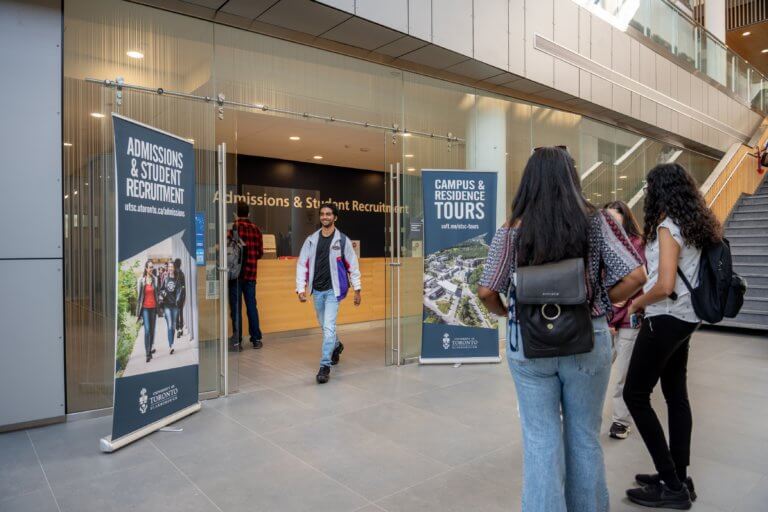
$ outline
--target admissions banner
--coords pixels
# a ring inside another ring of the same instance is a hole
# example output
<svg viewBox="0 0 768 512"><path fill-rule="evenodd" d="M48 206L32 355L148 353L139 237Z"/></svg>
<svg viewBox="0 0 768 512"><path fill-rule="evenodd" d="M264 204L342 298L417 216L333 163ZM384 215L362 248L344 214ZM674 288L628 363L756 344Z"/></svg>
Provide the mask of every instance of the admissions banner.
<svg viewBox="0 0 768 512"><path fill-rule="evenodd" d="M192 144L184 139L112 113L114 129L116 219L116 314L114 404L112 435L101 440L102 451L113 451L200 408L198 397L198 347L195 250L195 157Z"/></svg>
<svg viewBox="0 0 768 512"><path fill-rule="evenodd" d="M421 363L499 362L498 321L480 301L477 295L478 286L495 228L497 175L491 172L438 170L423 170L424 240L423 311Z"/></svg>

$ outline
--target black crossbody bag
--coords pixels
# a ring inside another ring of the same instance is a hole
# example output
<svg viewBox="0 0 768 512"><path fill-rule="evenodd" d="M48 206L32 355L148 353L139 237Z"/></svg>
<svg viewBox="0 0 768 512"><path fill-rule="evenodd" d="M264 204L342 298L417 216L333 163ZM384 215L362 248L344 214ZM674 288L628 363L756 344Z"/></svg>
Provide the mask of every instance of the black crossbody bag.
<svg viewBox="0 0 768 512"><path fill-rule="evenodd" d="M514 287L514 295L516 319L522 335L524 356L529 359L572 355L590 352L594 346L594 335L591 316L591 309L587 295L585 279L585 266L583 258L573 258L554 263L516 268L516 283Z"/></svg>

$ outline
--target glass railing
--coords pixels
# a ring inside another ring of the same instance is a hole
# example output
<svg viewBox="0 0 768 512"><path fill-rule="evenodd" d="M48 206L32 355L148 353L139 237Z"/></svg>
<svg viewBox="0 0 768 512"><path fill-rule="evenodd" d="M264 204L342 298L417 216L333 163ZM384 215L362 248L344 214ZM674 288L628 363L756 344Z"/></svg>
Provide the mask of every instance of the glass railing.
<svg viewBox="0 0 768 512"><path fill-rule="evenodd" d="M768 80L756 69L680 10L666 0L573 0L577 3L621 30L627 31L630 26L664 49L679 62L700 72L722 86L743 102L764 113L768 113Z"/></svg>

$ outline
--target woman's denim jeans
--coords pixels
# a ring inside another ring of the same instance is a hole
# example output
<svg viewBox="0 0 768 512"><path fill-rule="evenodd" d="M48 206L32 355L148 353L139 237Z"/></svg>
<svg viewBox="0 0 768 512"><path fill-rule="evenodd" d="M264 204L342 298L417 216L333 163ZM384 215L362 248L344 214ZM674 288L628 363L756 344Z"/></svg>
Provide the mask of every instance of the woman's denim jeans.
<svg viewBox="0 0 768 512"><path fill-rule="evenodd" d="M572 356L535 359L526 359L521 351L524 340L515 353L507 342L507 358L516 388L522 425L524 456L522 506L523 512L601 512L608 511L609 503L602 449L599 438L603 406L610 375L611 359L611 338L605 318L593 319L595 346L591 352ZM516 325L511 324L510 335L514 339Z"/></svg>

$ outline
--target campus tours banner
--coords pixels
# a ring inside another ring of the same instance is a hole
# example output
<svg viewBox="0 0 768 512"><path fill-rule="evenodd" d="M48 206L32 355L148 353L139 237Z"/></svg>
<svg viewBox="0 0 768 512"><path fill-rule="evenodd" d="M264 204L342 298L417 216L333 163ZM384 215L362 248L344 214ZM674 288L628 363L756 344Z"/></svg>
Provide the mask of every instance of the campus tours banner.
<svg viewBox="0 0 768 512"><path fill-rule="evenodd" d="M110 452L199 409L198 392L198 343L196 291L195 158L192 144L184 139L113 113L115 166L116 227L116 296L115 369L112 436L101 439L101 449Z"/></svg>
<svg viewBox="0 0 768 512"><path fill-rule="evenodd" d="M423 313L421 363L494 362L500 362L498 326L497 318L488 311L478 298L478 284L496 227L496 172L440 170L422 170L424 217L424 234Z"/></svg>

